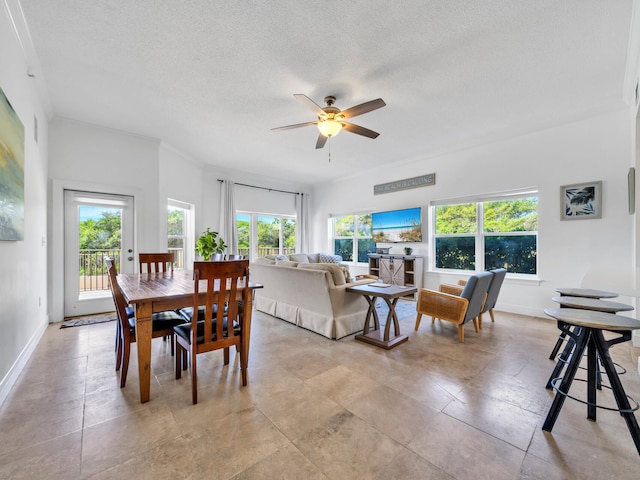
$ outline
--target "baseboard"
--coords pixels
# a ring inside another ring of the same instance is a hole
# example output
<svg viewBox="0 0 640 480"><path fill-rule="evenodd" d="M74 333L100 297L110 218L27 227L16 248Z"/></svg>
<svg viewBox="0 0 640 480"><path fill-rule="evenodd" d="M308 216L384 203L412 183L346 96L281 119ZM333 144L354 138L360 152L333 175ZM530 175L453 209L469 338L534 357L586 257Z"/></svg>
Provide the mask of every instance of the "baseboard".
<svg viewBox="0 0 640 480"><path fill-rule="evenodd" d="M14 385L29 359L35 350L46 329L48 326L48 322L43 322L33 335L16 360L6 375L0 382L0 407L4 403Z"/></svg>

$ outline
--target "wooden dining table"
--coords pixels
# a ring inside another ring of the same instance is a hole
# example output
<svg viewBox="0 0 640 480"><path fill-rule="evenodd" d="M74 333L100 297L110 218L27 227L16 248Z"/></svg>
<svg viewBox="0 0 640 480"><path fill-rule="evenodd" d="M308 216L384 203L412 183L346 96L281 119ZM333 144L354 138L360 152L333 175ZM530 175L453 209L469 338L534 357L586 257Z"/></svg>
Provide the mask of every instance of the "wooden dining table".
<svg viewBox="0 0 640 480"><path fill-rule="evenodd" d="M149 402L150 396L152 321L153 313L193 306L194 281L192 270L176 270L171 272L132 274L119 274L116 278L127 303L134 307L136 319L136 339L137 347L141 403ZM243 318L243 329L247 336L246 348L248 357L252 307L252 295L250 295L247 307L247 313ZM203 284L202 290L200 304L205 304L206 289ZM249 282L249 286L253 293L254 289L263 288L260 284ZM242 300L242 290L238 288L237 300Z"/></svg>

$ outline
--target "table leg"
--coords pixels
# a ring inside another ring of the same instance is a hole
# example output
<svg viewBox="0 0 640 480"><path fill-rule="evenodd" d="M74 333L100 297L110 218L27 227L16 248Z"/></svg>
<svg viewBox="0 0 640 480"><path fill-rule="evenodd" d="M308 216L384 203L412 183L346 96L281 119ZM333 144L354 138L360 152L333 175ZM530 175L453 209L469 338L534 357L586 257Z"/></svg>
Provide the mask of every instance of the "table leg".
<svg viewBox="0 0 640 480"><path fill-rule="evenodd" d="M400 336L400 329L399 324L395 310L395 306L398 301L398 297L391 300L385 298L384 300L388 307L388 312L385 326L384 337L384 341L389 341L391 321L393 320L394 328L394 336Z"/></svg>
<svg viewBox="0 0 640 480"><path fill-rule="evenodd" d="M380 327L379 322L379 318L377 314L376 305L376 297L370 296L363 296L367 301L369 305L364 325L363 334L369 333L370 327L370 322L372 317L374 321L374 326L373 330L379 330Z"/></svg>
<svg viewBox="0 0 640 480"><path fill-rule="evenodd" d="M247 296L245 313L243 316L243 323L241 332L242 338L240 356L241 354L241 371L242 385L247 386L247 372L249 355L251 323L252 317L252 293Z"/></svg>
<svg viewBox="0 0 640 480"><path fill-rule="evenodd" d="M640 428L638 424L617 372L615 365L609 353L609 345L605 339L602 330L597 330L594 334L594 343L600 357L600 359L607 375L619 409L621 414L625 419L638 453L640 454ZM625 332L627 341L631 337L630 332Z"/></svg>
<svg viewBox="0 0 640 480"><path fill-rule="evenodd" d="M598 332L593 330L588 342L587 351L587 418L590 420L596 421L596 413L597 389L600 383L598 380L597 350L596 348L594 335Z"/></svg>
<svg viewBox="0 0 640 480"><path fill-rule="evenodd" d="M590 336L590 329L586 328L580 328L575 338L576 344L567 367L565 374L557 390L553 401L542 428L545 431L551 432L565 400L578 369L585 349Z"/></svg>
<svg viewBox="0 0 640 480"><path fill-rule="evenodd" d="M144 303L136 305L136 339L138 354L139 377L140 387L140 399L141 403L149 402L150 396L151 350L152 330L152 307L151 303Z"/></svg>

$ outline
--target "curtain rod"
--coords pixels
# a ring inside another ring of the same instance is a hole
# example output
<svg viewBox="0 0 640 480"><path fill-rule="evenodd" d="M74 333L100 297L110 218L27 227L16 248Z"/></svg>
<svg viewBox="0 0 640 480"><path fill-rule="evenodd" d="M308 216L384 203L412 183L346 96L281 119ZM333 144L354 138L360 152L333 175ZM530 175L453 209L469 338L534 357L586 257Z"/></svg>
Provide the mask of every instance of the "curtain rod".
<svg viewBox="0 0 640 480"><path fill-rule="evenodd" d="M259 186L252 185L241 183L236 183L234 182L235 185L238 185L253 188L260 189L277 192L291 194L296 195L300 195L300 193L299 192L295 192L287 191L276 189ZM221 179L217 179L218 182L222 182L225 181Z"/></svg>

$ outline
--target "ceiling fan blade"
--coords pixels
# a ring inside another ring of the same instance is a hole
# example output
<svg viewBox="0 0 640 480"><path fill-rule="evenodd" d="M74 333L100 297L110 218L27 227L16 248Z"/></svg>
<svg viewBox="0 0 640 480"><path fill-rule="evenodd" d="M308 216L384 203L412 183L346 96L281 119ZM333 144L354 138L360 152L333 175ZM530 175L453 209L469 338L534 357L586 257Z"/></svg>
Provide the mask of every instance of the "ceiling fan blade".
<svg viewBox="0 0 640 480"><path fill-rule="evenodd" d="M298 128L313 125L317 125L318 122L304 122L306 123L302 123L284 126L280 127L272 128L271 130L275 132L285 130Z"/></svg>
<svg viewBox="0 0 640 480"><path fill-rule="evenodd" d="M315 148L318 149L323 148L326 142L328 137L326 137L321 134L319 134Z"/></svg>
<svg viewBox="0 0 640 480"><path fill-rule="evenodd" d="M351 118L380 108L385 106L387 104L380 98L351 107L347 109L340 112L344 118Z"/></svg>
<svg viewBox="0 0 640 480"><path fill-rule="evenodd" d="M379 133L363 127L351 123L345 122L341 122L344 130L360 135L370 138L374 139L378 137Z"/></svg>
<svg viewBox="0 0 640 480"><path fill-rule="evenodd" d="M294 94L294 97L303 104L305 105L313 111L318 115L326 116L326 114L323 109L307 96L303 94Z"/></svg>

